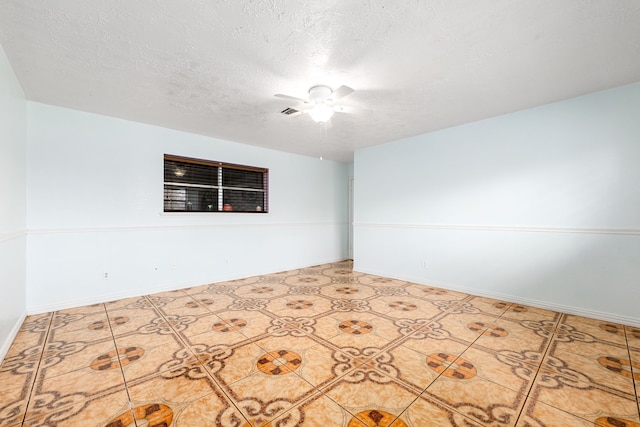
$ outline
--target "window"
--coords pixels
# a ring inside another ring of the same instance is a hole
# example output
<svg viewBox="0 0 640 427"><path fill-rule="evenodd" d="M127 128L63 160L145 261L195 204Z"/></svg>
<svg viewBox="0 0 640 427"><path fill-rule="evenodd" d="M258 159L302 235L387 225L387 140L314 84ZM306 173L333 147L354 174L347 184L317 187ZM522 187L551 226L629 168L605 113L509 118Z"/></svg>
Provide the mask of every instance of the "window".
<svg viewBox="0 0 640 427"><path fill-rule="evenodd" d="M268 178L268 169L174 156L164 154L164 212L241 212L264 213L268 212L268 194L267 190Z"/></svg>

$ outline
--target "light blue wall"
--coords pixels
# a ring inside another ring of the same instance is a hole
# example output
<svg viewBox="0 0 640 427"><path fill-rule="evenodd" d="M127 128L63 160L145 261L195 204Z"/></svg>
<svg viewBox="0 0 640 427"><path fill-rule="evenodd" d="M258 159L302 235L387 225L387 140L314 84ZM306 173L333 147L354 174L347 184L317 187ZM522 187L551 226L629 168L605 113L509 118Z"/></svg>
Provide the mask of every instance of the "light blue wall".
<svg viewBox="0 0 640 427"><path fill-rule="evenodd" d="M290 269L347 258L347 215L348 165L249 146L143 124L29 102L28 147L28 285L27 304L30 311L36 312L170 289ZM163 214L163 157L164 153L269 168L269 214L217 213Z"/></svg>
<svg viewBox="0 0 640 427"><path fill-rule="evenodd" d="M26 313L26 228L25 224L26 212L26 103L24 94L15 76L2 47L0 47L0 360L2 360Z"/></svg>
<svg viewBox="0 0 640 427"><path fill-rule="evenodd" d="M640 122L640 83L357 151L355 158L355 266L357 270L406 279L563 310L640 324L637 302L640 298Z"/></svg>

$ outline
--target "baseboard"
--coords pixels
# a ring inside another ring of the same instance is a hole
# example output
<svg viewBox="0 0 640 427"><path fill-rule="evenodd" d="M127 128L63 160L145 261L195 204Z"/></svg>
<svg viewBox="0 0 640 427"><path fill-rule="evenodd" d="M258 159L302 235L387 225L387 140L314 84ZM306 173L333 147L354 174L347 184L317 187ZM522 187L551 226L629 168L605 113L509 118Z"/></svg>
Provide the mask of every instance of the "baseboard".
<svg viewBox="0 0 640 427"><path fill-rule="evenodd" d="M39 314L97 304L128 298L137 297L163 292L185 289L210 283L224 282L234 280L263 275L271 274L308 267L306 263L305 265L291 266L275 271L262 272L248 276L235 274L217 277L212 280L185 282L169 285L158 286L141 289L136 289L126 292L98 296L89 298L66 301L62 303L32 307L28 307L27 311L29 315ZM322 260L313 265L327 264L344 261L345 257Z"/></svg>
<svg viewBox="0 0 640 427"><path fill-rule="evenodd" d="M558 304L506 294L480 290L443 282L435 281L426 281L422 278L408 275L395 275L392 277L382 272L364 269L358 269L357 272L402 280L422 285L432 286L473 295L496 299L558 312L586 317L629 326L640 327L640 318L625 316L577 307Z"/></svg>
<svg viewBox="0 0 640 427"><path fill-rule="evenodd" d="M23 311L23 312L19 317L15 323L9 334L5 340L0 346L0 364L3 362L6 355L17 335L27 315L27 311Z"/></svg>

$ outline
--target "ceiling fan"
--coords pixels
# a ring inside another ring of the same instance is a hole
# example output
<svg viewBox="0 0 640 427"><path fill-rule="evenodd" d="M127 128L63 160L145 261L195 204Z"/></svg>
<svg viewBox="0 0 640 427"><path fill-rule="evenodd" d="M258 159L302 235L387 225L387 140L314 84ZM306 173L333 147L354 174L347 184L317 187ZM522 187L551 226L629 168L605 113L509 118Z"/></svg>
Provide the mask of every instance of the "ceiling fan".
<svg viewBox="0 0 640 427"><path fill-rule="evenodd" d="M307 104L307 108L303 108L302 110L291 108L290 107L282 111L283 114L292 115L299 113L308 113L313 120L318 123L326 123L332 116L335 110L333 104L337 100L349 95L355 90L347 86L341 86L333 92L330 87L322 85L310 87L309 92L308 99L304 99L282 94L274 95L277 97Z"/></svg>

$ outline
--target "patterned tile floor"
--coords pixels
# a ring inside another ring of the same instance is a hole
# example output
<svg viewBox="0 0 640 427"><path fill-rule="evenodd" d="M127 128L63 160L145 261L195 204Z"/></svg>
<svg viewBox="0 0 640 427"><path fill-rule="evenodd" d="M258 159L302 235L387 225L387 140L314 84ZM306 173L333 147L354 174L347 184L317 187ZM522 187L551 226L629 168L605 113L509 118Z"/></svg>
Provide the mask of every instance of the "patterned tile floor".
<svg viewBox="0 0 640 427"><path fill-rule="evenodd" d="M271 426L419 427L430 426L640 426L638 395L640 391L640 329L354 272L349 261L93 305L28 317L0 368L0 426L89 426L112 427L137 426Z"/></svg>

